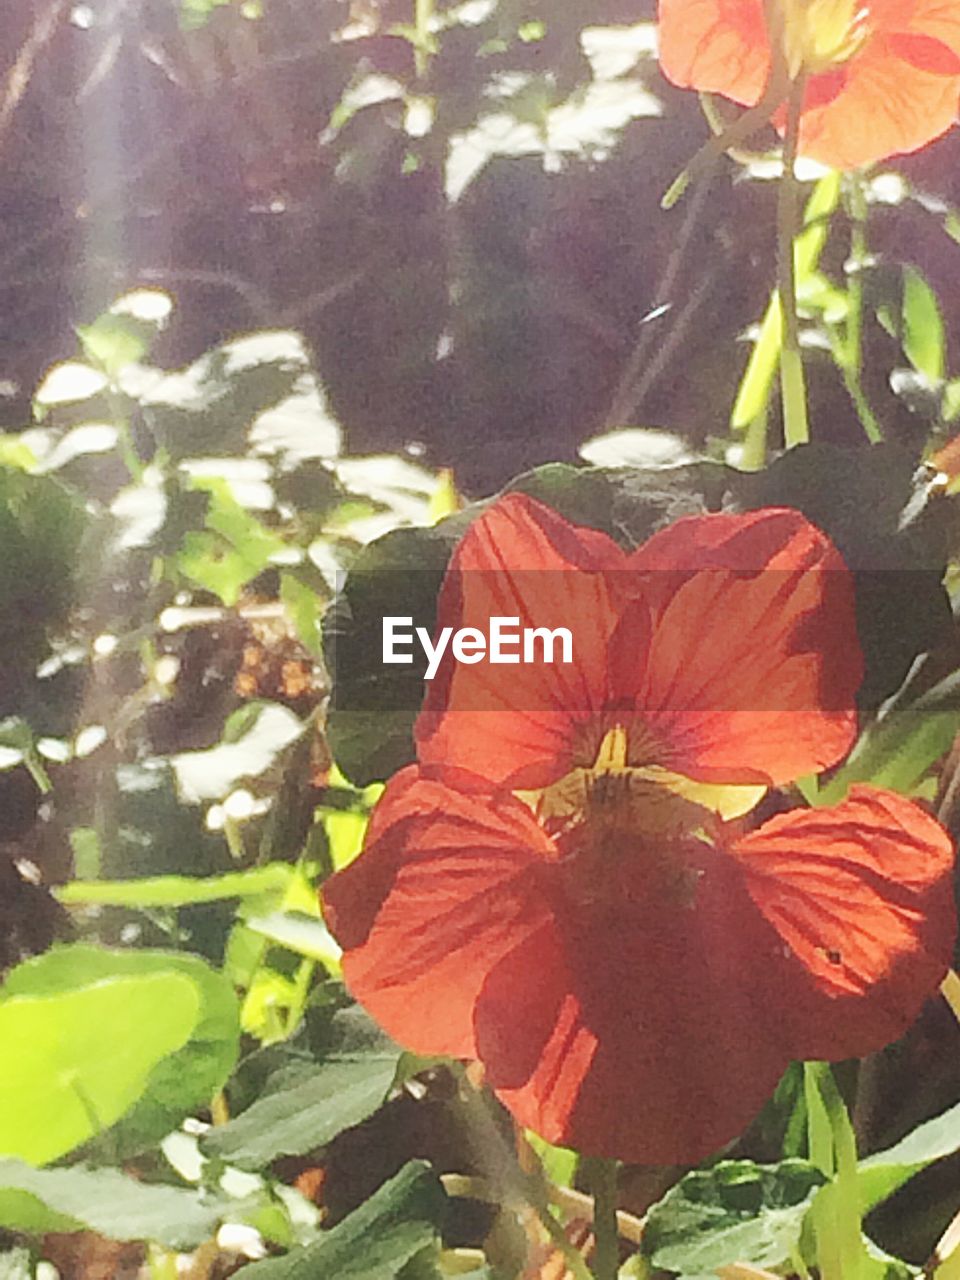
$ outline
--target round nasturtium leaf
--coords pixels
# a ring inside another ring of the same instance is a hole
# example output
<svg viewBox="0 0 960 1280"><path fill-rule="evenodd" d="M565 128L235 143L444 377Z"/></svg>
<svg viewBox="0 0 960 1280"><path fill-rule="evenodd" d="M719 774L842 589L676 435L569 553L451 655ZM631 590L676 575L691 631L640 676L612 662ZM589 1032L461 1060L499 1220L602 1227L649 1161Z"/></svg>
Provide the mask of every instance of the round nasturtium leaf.
<svg viewBox="0 0 960 1280"><path fill-rule="evenodd" d="M199 957L185 953L156 950L116 950L80 943L57 947L16 967L8 977L2 991L16 997L54 995L122 977L142 979L151 976L177 974L194 984L200 1004L199 1014L188 1038L177 1051L163 1056L153 1067L141 1095L111 1134L111 1148L120 1159L147 1148L179 1125L183 1118L206 1104L225 1083L237 1061L240 1031L239 1004L230 980Z"/></svg>
<svg viewBox="0 0 960 1280"><path fill-rule="evenodd" d="M139 1099L156 1064L188 1042L200 1015L201 999L196 984L180 974L170 972L141 977L119 977L55 995L12 997L0 1003L0 1043L5 1047L0 1062L0 1155L17 1157L36 1165L53 1161L113 1124Z"/></svg>

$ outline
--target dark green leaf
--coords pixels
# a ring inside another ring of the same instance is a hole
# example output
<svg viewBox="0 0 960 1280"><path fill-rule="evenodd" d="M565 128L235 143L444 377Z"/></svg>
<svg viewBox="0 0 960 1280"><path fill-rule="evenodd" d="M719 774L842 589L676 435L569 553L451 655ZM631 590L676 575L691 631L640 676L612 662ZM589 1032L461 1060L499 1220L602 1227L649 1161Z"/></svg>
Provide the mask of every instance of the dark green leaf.
<svg viewBox="0 0 960 1280"><path fill-rule="evenodd" d="M714 1275L717 1268L740 1261L765 1269L781 1268L798 1248L804 1219L815 1195L826 1179L814 1166L803 1160L788 1160L774 1166L760 1166L748 1161L725 1161L710 1169L689 1173L648 1214L643 1240L643 1251L655 1267L682 1274L685 1280Z"/></svg>
<svg viewBox="0 0 960 1280"><path fill-rule="evenodd" d="M0 1160L0 1226L30 1234L43 1234L50 1231L92 1231L112 1239L154 1241L169 1248L186 1249L194 1247L214 1233L221 1214L217 1204L205 1201L199 1193L169 1186L144 1184L113 1169L95 1169L80 1165L59 1169L36 1169L18 1160Z"/></svg>
<svg viewBox="0 0 960 1280"><path fill-rule="evenodd" d="M378 1031L360 1009L349 1009L334 1016L329 1040L319 1061L297 1056L271 1074L257 1099L235 1119L206 1133L201 1145L205 1155L221 1158L242 1169L259 1170L283 1155L301 1155L324 1145L340 1132L361 1122L381 1105L396 1074L401 1050Z"/></svg>
<svg viewBox="0 0 960 1280"><path fill-rule="evenodd" d="M396 1280L404 1267L431 1245L436 1238L445 1207L445 1197L437 1179L421 1162L410 1162L361 1206L315 1243L280 1258L257 1263L246 1269L251 1280L311 1280L328 1276L337 1280Z"/></svg>

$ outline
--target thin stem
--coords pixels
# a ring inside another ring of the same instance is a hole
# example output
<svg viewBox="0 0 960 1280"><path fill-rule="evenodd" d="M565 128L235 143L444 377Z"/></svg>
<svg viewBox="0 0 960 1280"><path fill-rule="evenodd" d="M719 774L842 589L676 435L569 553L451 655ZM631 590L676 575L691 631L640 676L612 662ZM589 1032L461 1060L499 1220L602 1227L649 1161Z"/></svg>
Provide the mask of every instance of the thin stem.
<svg viewBox="0 0 960 1280"><path fill-rule="evenodd" d="M746 141L768 122L784 98L786 87L780 67L771 70L767 85L758 103L746 111L721 133L710 138L694 156L687 166L673 182L661 201L661 207L666 210L670 209L682 198L691 182L708 174L724 153Z"/></svg>
<svg viewBox="0 0 960 1280"><path fill-rule="evenodd" d="M763 407L750 422L744 438L742 455L740 461L740 468L745 471L758 471L763 469L766 463L769 410L766 402Z"/></svg>
<svg viewBox="0 0 960 1280"><path fill-rule="evenodd" d="M796 293L795 242L798 231L798 199L799 189L796 177L796 167L805 80L802 76L792 83L787 108L787 126L784 144L783 171L778 194L778 290L783 321L783 340L781 350L781 385L785 445L789 447L810 441L806 394L800 346Z"/></svg>
<svg viewBox="0 0 960 1280"><path fill-rule="evenodd" d="M814 1204L813 1215L819 1272L823 1280L858 1280L862 1273L863 1249L857 1166L856 1142L847 1110L828 1063L804 1063L805 1095L808 1109L811 1159L825 1173L832 1174L832 1182L821 1189ZM829 1144L829 1158L825 1149Z"/></svg>
<svg viewBox="0 0 960 1280"><path fill-rule="evenodd" d="M862 182L858 175L852 175L849 188L849 209L851 220L851 238L847 317L843 359L843 370L845 386L853 402L865 432L872 444L883 440L882 428L867 400L861 381L863 354L863 304L864 300L863 273L868 256L868 247L866 235L867 203Z"/></svg>
<svg viewBox="0 0 960 1280"><path fill-rule="evenodd" d="M857 1280L862 1271L863 1248L862 1241L862 1222L859 1199L857 1146L854 1133L847 1109L829 1066L825 1065L821 1072L819 1083L832 1126L836 1156L836 1174L831 1196L834 1214L833 1228L836 1233L837 1245L844 1280Z"/></svg>
<svg viewBox="0 0 960 1280"><path fill-rule="evenodd" d="M533 1211L564 1259L567 1269L575 1280L594 1280L580 1252L567 1235L563 1226L544 1203L535 1197L524 1197L522 1204ZM447 1195L454 1198L468 1198L492 1205L517 1208L511 1197L506 1199L485 1179L473 1176L456 1174L446 1174L440 1179Z"/></svg>
<svg viewBox="0 0 960 1280"><path fill-rule="evenodd" d="M851 220L850 280L848 288L848 301L846 357L848 367L856 378L860 377L862 366L863 269L867 258L866 223L867 215L867 205L863 187L857 175L852 175L849 188L849 205Z"/></svg>
<svg viewBox="0 0 960 1280"><path fill-rule="evenodd" d="M575 1280L595 1280L584 1261L583 1256L568 1237L563 1227L544 1205L535 1205L535 1210L540 1221L550 1236L551 1240L563 1257L568 1271ZM616 1280L616 1270L611 1275L611 1280Z"/></svg>
<svg viewBox="0 0 960 1280"><path fill-rule="evenodd" d="M415 0L414 18L415 38L415 67L418 80L422 80L426 73L429 63L431 34L430 27L434 12L434 0Z"/></svg>
<svg viewBox="0 0 960 1280"><path fill-rule="evenodd" d="M618 1187L616 1160L597 1159L585 1162L589 1186L593 1196L594 1207L593 1220L595 1244L593 1260L593 1271L595 1280L616 1280L619 1267L619 1253L617 1211Z"/></svg>

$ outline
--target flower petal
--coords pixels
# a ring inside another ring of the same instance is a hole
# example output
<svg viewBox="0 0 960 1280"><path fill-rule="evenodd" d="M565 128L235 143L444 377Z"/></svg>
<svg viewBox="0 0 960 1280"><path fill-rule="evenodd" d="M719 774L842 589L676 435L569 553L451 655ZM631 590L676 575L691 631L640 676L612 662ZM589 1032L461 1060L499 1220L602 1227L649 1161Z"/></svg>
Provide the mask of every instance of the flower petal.
<svg viewBox="0 0 960 1280"><path fill-rule="evenodd" d="M960 39L944 5L942 21L938 21L930 5L924 18L917 17L912 30L877 35L842 70L842 76L815 77L811 82L801 123L800 154L837 169L851 169L917 150L945 132L956 120L960 98ZM818 80L830 80L830 93L824 94L818 87ZM933 34L934 30L952 36L949 45Z"/></svg>
<svg viewBox="0 0 960 1280"><path fill-rule="evenodd" d="M661 745L656 764L705 782L776 785L835 764L852 745L856 730L854 698L862 677L852 577L829 539L795 510L768 509L742 515L719 514L683 519L652 537L630 561L645 571L642 586L611 643L611 684L621 705L634 711ZM642 631L636 614L645 614L651 639L647 654L636 653L626 637Z"/></svg>
<svg viewBox="0 0 960 1280"><path fill-rule="evenodd" d="M762 0L659 0L660 63L666 77L677 86L721 94L744 105L753 105L760 99L769 73L770 55Z"/></svg>
<svg viewBox="0 0 960 1280"><path fill-rule="evenodd" d="M781 937L786 964L770 964L757 971L756 982L766 993L765 1006L775 1011L793 1056L835 1059L864 1055L899 1037L915 1019L925 999L934 994L951 963L956 930L952 877L954 853L949 834L915 804L893 793L863 786L853 788L847 800L832 809L798 810L776 817L740 840L730 851L743 870L750 897Z"/></svg>
<svg viewBox="0 0 960 1280"><path fill-rule="evenodd" d="M757 1006L753 976L777 949L777 937L744 892L738 867L703 847L704 863L689 869L696 880L696 901L649 892L641 864L609 871L616 881L601 903L564 906L559 897L555 926L545 925L493 968L477 1005L477 1047L489 1082L517 1119L549 1140L587 1153L652 1164L694 1163L740 1134L760 1109L790 1060L776 1033Z"/></svg>
<svg viewBox="0 0 960 1280"><path fill-rule="evenodd" d="M907 32L924 36L941 43L960 57L960 11L954 0L913 0L906 4L901 0L883 0L881 19L881 25L887 30L893 32Z"/></svg>
<svg viewBox="0 0 960 1280"><path fill-rule="evenodd" d="M487 634L491 617L516 619L520 628L565 628L571 633L573 662L565 664L558 648L553 660L506 666L485 659L472 665L458 664L450 652L430 686L415 731L421 766L433 775L462 786L504 784L512 788L543 786L567 772L575 763L592 763L596 741L580 741L606 701L606 645L617 619L611 599L616 572L626 567L627 557L611 539L598 532L570 524L557 513L524 495L511 494L495 503L470 528L454 554L438 600L438 627L475 627Z"/></svg>
<svg viewBox="0 0 960 1280"><path fill-rule="evenodd" d="M473 1011L475 1002L492 966L540 926L545 910L537 882L543 859L554 850L523 805L509 797L485 801L426 780L411 766L392 779L376 808L364 850L356 861L327 881L322 894L329 927L344 949L343 974L351 993L397 1041L419 1053L474 1057Z"/></svg>

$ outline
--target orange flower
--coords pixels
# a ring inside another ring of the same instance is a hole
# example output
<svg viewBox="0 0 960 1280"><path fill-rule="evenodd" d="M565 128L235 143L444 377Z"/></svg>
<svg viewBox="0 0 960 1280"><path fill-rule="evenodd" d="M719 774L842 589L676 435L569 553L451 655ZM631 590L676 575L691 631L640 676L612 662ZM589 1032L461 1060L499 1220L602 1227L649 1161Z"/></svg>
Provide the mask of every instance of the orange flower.
<svg viewBox="0 0 960 1280"><path fill-rule="evenodd" d="M766 0L688 0L659 0L660 62L666 77L678 86L719 94L750 107L762 98L773 65L771 29L774 25L779 57L791 80L803 75L807 80L800 130L799 153L836 169L850 169L919 149L945 132L956 120L960 98L960 0Z"/></svg>
<svg viewBox="0 0 960 1280"><path fill-rule="evenodd" d="M565 624L574 636L572 661L501 667L487 660L448 665L429 692L417 729L419 762L393 778L373 816L362 855L324 887L327 918L343 948L346 985L392 1036L416 1052L480 1059L489 1083L522 1125L583 1152L659 1164L696 1162L744 1129L793 1058L839 1059L869 1053L902 1033L948 970L955 931L951 842L942 828L909 800L864 786L835 808L793 811L752 829L746 817L768 787L833 764L847 752L855 734L853 698L862 675L850 575L829 540L795 511L779 510L681 519L629 555L600 533L574 526L534 501L512 494L475 521L456 552L440 595L438 626L478 626L497 615L549 630Z"/></svg>

